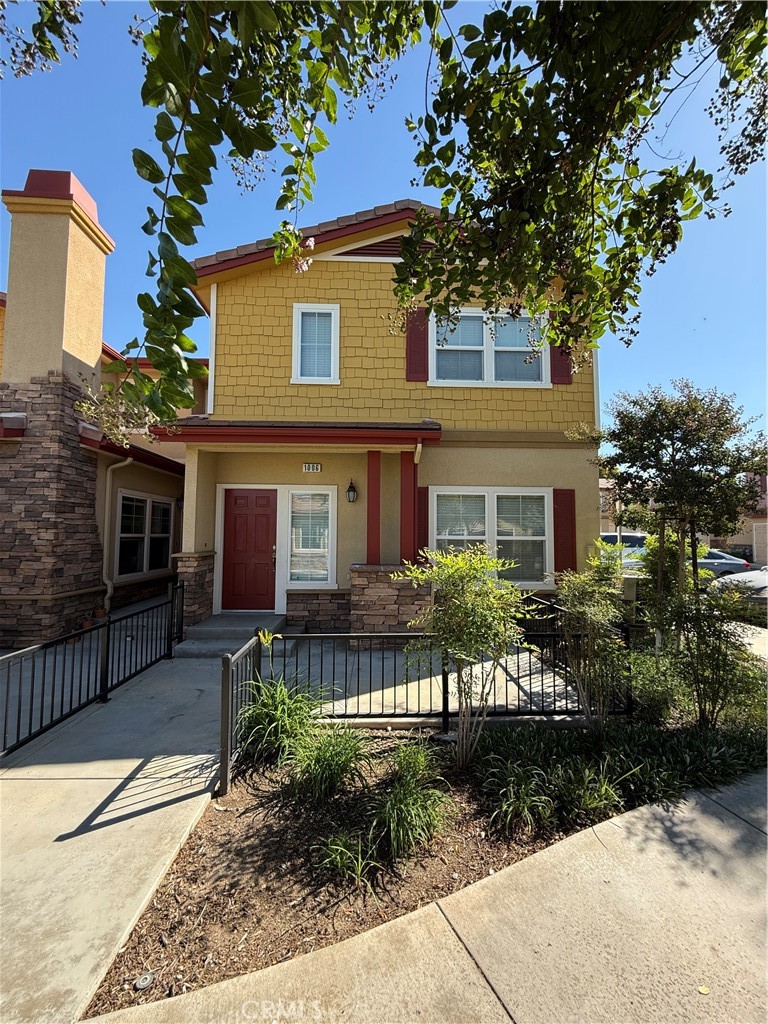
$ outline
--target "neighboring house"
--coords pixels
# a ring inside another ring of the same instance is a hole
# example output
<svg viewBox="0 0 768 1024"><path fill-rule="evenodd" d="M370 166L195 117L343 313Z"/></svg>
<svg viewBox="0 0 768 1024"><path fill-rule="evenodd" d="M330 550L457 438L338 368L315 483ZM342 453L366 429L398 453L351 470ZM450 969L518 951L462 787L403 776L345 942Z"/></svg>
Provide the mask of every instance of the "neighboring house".
<svg viewBox="0 0 768 1024"><path fill-rule="evenodd" d="M455 333L442 332L417 309L404 333L393 331L392 265L398 258L398 243L420 205L409 199L305 229L315 242L311 269L298 275L290 263L276 266L268 239L197 260L197 295L211 315L210 376L206 413L185 418L170 443L187 449L182 547L177 567L186 584L187 622L225 611L273 610L310 629L381 630L405 627L419 600L409 585L390 581L392 570L424 547L460 547L482 541L519 564L511 575L523 588L551 592L553 571L582 566L599 529L595 452L566 436L567 429L596 420L596 382L592 368L572 376L568 359L545 346L540 357L530 359L528 319L502 321L493 329L479 308L465 308Z"/></svg>
<svg viewBox="0 0 768 1024"><path fill-rule="evenodd" d="M81 395L81 376L98 380L101 366L116 355L102 340L105 263L115 245L99 224L96 204L72 173L57 171L30 171L24 190L2 192L3 201L12 215L8 292L0 304L0 500L3 512L0 527L0 647L17 647L43 640L76 627L98 607L115 607L163 592L175 575L172 556L179 543L184 468L182 447L132 445L127 449L105 440L97 429L81 422L72 408Z"/></svg>

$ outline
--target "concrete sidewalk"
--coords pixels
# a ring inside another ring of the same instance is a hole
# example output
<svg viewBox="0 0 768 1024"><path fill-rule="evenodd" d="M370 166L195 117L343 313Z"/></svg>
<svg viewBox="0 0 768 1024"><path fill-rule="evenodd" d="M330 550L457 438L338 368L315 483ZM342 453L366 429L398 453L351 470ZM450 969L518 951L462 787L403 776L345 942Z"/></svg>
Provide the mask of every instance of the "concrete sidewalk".
<svg viewBox="0 0 768 1024"><path fill-rule="evenodd" d="M643 807L588 829L442 901L339 944L268 969L169 1000L151 1003L96 1018L108 1024L219 1024L247 1021L322 1021L350 1024L510 1024L672 1024L763 1024L765 1016L766 775L762 773L720 792L693 792L675 808Z"/></svg>
<svg viewBox="0 0 768 1024"><path fill-rule="evenodd" d="M0 761L0 965L0 1021L67 1024L79 1018L173 859L208 803L218 769L220 666L216 661L182 662L163 661L113 692L109 703L93 705Z"/></svg>

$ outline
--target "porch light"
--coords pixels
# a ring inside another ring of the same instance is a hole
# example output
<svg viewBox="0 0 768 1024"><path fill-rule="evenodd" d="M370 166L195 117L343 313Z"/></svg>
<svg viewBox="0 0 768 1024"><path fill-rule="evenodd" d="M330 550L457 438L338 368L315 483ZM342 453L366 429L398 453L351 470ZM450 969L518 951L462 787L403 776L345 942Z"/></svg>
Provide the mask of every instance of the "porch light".
<svg viewBox="0 0 768 1024"><path fill-rule="evenodd" d="M358 494L357 490L352 479L350 482L346 491L346 498L349 503L353 503L357 500Z"/></svg>

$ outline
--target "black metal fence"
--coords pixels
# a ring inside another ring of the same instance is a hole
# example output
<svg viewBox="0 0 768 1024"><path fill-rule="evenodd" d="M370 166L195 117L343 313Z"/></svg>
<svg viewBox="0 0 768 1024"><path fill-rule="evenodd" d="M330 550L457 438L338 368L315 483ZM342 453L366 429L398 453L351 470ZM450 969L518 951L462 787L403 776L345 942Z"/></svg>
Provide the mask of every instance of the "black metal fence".
<svg viewBox="0 0 768 1024"><path fill-rule="evenodd" d="M90 627L78 630L38 645L0 657L0 722L2 726L2 754L10 752L96 701L106 701L110 692L162 659L172 657L173 645L183 637L183 583L171 586L166 598L146 608L117 617L107 617Z"/></svg>
<svg viewBox="0 0 768 1024"><path fill-rule="evenodd" d="M239 746L238 723L242 708L252 700L255 679L283 675L288 683L313 694L323 718L376 720L407 719L432 720L447 732L458 707L456 674L444 667L439 653L424 636L416 646L414 633L370 634L306 634L277 636L268 652L256 636L236 653L223 657L221 700L222 793L228 790L229 768ZM488 696L489 717L545 717L577 715L582 711L559 621L562 610L542 602L524 623L525 645L511 648L501 663L479 662L471 668L477 684L482 684ZM611 711L622 714L628 712L629 690L618 680Z"/></svg>

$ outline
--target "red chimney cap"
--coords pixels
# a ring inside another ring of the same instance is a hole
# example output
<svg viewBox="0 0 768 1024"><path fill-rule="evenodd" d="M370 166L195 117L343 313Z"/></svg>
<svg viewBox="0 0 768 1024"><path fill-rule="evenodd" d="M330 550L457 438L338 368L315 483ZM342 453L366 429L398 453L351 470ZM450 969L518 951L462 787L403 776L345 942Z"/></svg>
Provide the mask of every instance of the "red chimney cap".
<svg viewBox="0 0 768 1024"><path fill-rule="evenodd" d="M3 190L3 196L63 199L73 200L94 223L98 224L98 214L96 202L75 175L70 171L30 169L23 190Z"/></svg>

